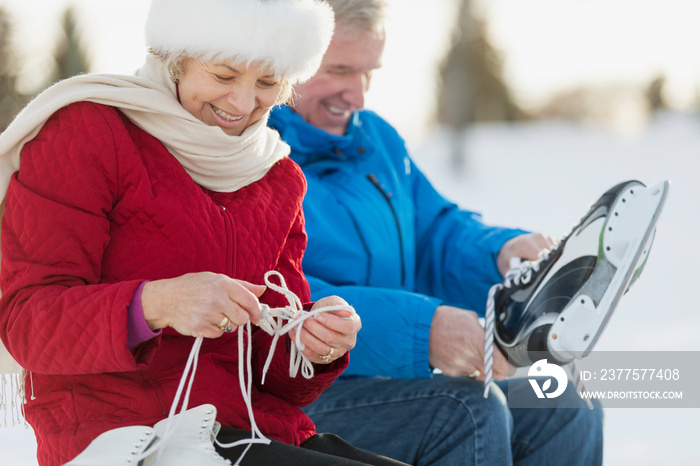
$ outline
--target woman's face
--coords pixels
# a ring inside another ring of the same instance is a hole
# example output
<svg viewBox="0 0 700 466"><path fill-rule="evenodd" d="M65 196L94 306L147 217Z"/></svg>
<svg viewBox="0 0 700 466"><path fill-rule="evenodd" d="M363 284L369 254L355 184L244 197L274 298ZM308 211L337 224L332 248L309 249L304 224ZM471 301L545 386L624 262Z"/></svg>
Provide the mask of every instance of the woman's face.
<svg viewBox="0 0 700 466"><path fill-rule="evenodd" d="M201 62L191 57L184 61L184 72L179 79L179 93L181 103L186 110L205 124L219 127L228 135L240 136L247 127L261 120L271 107L277 103L282 87L271 72L255 64L248 67L219 61Z"/></svg>

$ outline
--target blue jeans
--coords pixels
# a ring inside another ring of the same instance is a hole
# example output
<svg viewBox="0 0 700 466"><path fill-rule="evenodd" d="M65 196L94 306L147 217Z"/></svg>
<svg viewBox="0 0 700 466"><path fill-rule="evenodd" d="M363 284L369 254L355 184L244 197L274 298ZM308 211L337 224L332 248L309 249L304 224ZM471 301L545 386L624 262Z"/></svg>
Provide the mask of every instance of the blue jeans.
<svg viewBox="0 0 700 466"><path fill-rule="evenodd" d="M579 400L581 409L559 408L508 409L502 388L532 390L527 379L517 379L491 387L489 398L483 399L483 383L467 378L453 378L437 375L430 379L413 379L367 378L338 380L320 396L318 400L304 409L316 424L318 432L333 432L354 446L414 465L561 465L602 465L602 409L589 410L570 385L560 398L570 406L573 401Z"/></svg>

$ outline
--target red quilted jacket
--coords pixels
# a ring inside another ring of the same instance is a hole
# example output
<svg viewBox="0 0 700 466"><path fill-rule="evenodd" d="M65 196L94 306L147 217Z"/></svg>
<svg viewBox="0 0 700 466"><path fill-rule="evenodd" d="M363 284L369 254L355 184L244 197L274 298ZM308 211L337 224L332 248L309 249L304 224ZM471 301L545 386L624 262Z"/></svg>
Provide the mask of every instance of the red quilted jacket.
<svg viewBox="0 0 700 466"><path fill-rule="evenodd" d="M130 351L127 347L127 309L141 281L175 277L189 272L212 271L261 285L265 271L275 269L283 274L290 289L304 302L309 300L308 286L300 268L306 242L301 205L306 183L299 167L287 157L279 162L262 179L234 193L214 193L197 185L161 143L133 124L114 108L90 103L77 103L60 110L47 122L38 136L23 148L21 170L12 176L2 227L0 335L10 352L33 376L26 379L27 390L37 397L26 404L26 416L37 436L40 465L59 465L73 458L103 431L125 425L151 425L166 417L194 339L165 328L161 335ZM256 423L264 434L296 446L315 433L314 423L297 408L313 401L347 366L347 355L330 365L317 367L314 379L289 378L289 339L281 340L263 386L259 382L272 337L258 329L252 335L254 384L252 397ZM189 407L211 402L218 410L217 420L226 426L250 429L249 419L240 391L238 377L237 331L215 339L204 339ZM260 300L274 306L286 305L285 298L269 289Z"/></svg>

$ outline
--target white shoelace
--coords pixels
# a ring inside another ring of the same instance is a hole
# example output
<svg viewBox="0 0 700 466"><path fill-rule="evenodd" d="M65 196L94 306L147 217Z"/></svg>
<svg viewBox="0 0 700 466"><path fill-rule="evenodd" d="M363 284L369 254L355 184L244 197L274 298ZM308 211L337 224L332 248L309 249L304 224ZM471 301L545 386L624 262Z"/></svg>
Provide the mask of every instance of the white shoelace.
<svg viewBox="0 0 700 466"><path fill-rule="evenodd" d="M529 283L532 277L533 271L539 271L540 264L549 257L551 251L543 250L539 254L539 261L524 261L518 257L511 258L508 271L507 271L503 282L493 285L489 290L485 315L485 336L484 359L485 378L484 381L484 398L487 398L492 380L493 364L494 339L495 317L495 304L494 300L496 292L504 288L509 288L514 285L525 284Z"/></svg>
<svg viewBox="0 0 700 466"><path fill-rule="evenodd" d="M267 359L262 372L262 385L271 363L279 337L287 333L294 328L298 328L295 340L291 342L289 374L293 378L298 374L300 366L303 377L310 379L314 374L313 364L302 352L304 346L300 339L300 330L305 320L325 312L345 310L355 313L354 309L347 305L326 306L310 311L305 311L299 298L288 288L282 275L275 270L266 272L264 279L268 288L283 294L288 302L288 306L277 308L271 308L265 304L261 304L263 312L259 327L273 337ZM247 408L251 426L251 438L241 440L228 444L223 444L215 441L221 448L230 448L242 445L248 445L235 464L238 465L253 444L267 444L271 442L259 429L254 418L251 395L252 391L252 356L251 325L249 321L243 326L238 327L239 384ZM188 407L190 393L196 371L199 352L203 341L203 337L197 337L191 350L166 422L164 433L159 442L145 451L139 456L139 460L146 458L158 450L157 463L172 431L176 428L180 418L173 422L185 385L187 385L180 413L184 413ZM243 347L243 329L248 333L247 352ZM280 285L272 283L269 278L274 275L279 279ZM231 463L226 459L226 465ZM285 325L284 320L289 320Z"/></svg>

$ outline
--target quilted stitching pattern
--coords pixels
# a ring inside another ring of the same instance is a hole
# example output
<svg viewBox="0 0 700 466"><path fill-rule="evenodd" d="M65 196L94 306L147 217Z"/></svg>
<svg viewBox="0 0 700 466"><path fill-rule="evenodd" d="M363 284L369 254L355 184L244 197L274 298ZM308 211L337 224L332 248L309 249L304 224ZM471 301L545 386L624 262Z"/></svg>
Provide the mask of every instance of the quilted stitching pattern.
<svg viewBox="0 0 700 466"><path fill-rule="evenodd" d="M125 425L151 425L166 416L193 340L166 329L162 336L144 344L133 353L126 348L126 315L133 293L140 282L206 270L262 284L265 271L278 269L303 302L309 300L309 288L301 272L301 258L306 242L300 203L306 186L300 168L288 158L277 163L263 179L234 193L215 193L197 186L165 148L110 107L78 102L54 114L34 141L24 147L20 172L14 174L7 197L7 208L3 222L0 317L1 338L19 362L33 373L35 400L26 405L26 414L37 435L39 460L42 465L62 464L72 458L102 431ZM334 380L347 363L347 357L323 368L312 381L288 377L288 345L277 345L279 356L271 367L264 387L255 386L253 396L256 421L266 435L297 445L314 433L312 421L291 405L307 405ZM250 425L238 386L236 332L204 343L190 404L215 403L221 424L245 429ZM261 330L253 333L255 368L261 370L271 338ZM283 297L268 291L262 299L273 307L286 304Z"/></svg>

